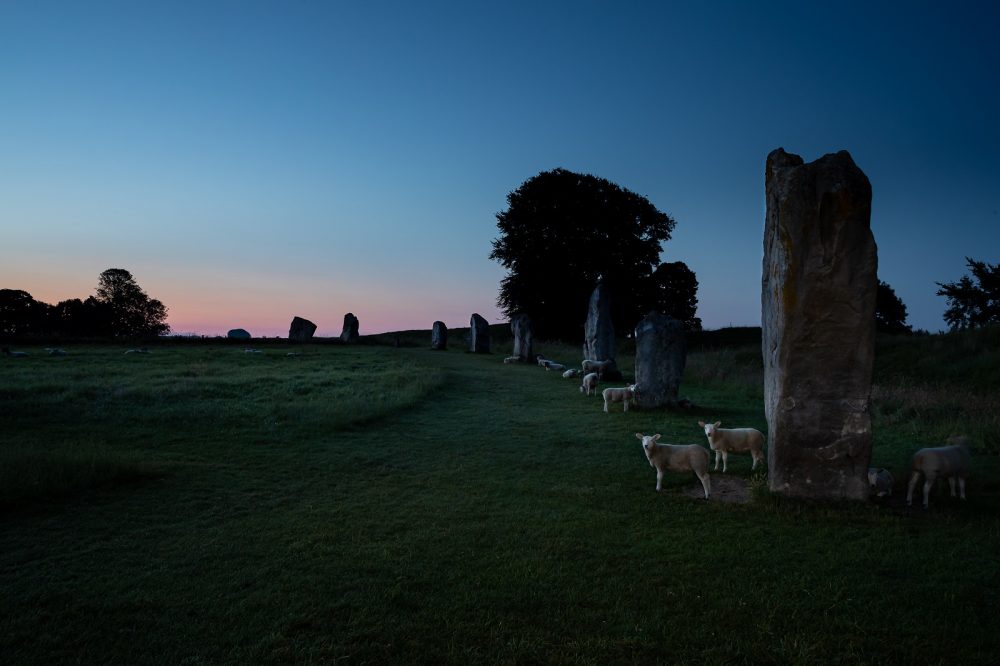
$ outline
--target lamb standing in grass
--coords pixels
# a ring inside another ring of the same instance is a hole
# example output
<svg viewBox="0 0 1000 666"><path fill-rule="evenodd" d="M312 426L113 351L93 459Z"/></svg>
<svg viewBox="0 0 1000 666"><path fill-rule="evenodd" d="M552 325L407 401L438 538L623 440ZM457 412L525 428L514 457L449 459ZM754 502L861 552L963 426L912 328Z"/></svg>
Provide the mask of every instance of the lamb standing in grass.
<svg viewBox="0 0 1000 666"><path fill-rule="evenodd" d="M884 468L869 468L868 473L868 477L870 489L870 493L878 497L891 496L894 483L894 479L890 471Z"/></svg>
<svg viewBox="0 0 1000 666"><path fill-rule="evenodd" d="M744 428L726 429L720 428L721 422L709 424L699 420L698 424L703 428L708 440L711 450L715 451L715 463L714 470L718 470L720 454L723 462L723 473L726 473L728 453L737 453L750 452L753 459L752 470L756 469L758 462L762 462L764 458L763 450L764 436L760 431L752 428Z"/></svg>
<svg viewBox="0 0 1000 666"><path fill-rule="evenodd" d="M611 388L605 389L602 393L604 401L604 411L609 413L609 404L616 402L623 402L624 413L628 411L630 402L634 399L636 388L635 384L621 388Z"/></svg>
<svg viewBox="0 0 1000 666"><path fill-rule="evenodd" d="M584 376L582 382L580 389L580 392L589 395L593 394L596 395L596 390L599 380L597 373L589 373Z"/></svg>
<svg viewBox="0 0 1000 666"><path fill-rule="evenodd" d="M594 372L601 376L609 369L614 368L615 362L609 359L604 361L599 361L586 359L582 361L581 367L584 374Z"/></svg>
<svg viewBox="0 0 1000 666"><path fill-rule="evenodd" d="M921 449L914 454L911 464L912 471L908 486L907 505L911 506L913 493L921 472L925 477L923 488L923 505L926 510L929 505L929 492L938 476L948 478L952 497L956 497L955 486L956 477L958 481L961 499L965 500L965 481L971 468L971 453L969 440L965 437L951 437L947 446Z"/></svg>
<svg viewBox="0 0 1000 666"><path fill-rule="evenodd" d="M636 438L642 442L643 449L650 464L657 472L657 479L656 490L661 492L663 475L666 470L678 472L692 471L702 483L706 501L710 496L711 484L708 469L710 454L706 449L698 445L685 445L659 444L660 434L646 436L641 433L635 433Z"/></svg>

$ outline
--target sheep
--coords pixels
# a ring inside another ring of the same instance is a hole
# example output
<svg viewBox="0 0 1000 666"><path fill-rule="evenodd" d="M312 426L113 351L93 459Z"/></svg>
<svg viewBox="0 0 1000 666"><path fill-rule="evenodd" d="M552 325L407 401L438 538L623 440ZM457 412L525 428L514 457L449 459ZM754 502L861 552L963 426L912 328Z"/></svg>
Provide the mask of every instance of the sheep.
<svg viewBox="0 0 1000 666"><path fill-rule="evenodd" d="M562 371L566 369L565 365L558 363L553 362L549 362L544 366L546 371Z"/></svg>
<svg viewBox="0 0 1000 666"><path fill-rule="evenodd" d="M598 373L590 373L583 376L580 392L590 396L592 394L597 395L596 390L599 379Z"/></svg>
<svg viewBox="0 0 1000 666"><path fill-rule="evenodd" d="M513 364L515 363L519 360L518 357L512 356L508 357L503 358L503 363L506 364Z"/></svg>
<svg viewBox="0 0 1000 666"><path fill-rule="evenodd" d="M261 350L252 348L246 348L242 351L246 354L257 354L262 353Z"/></svg>
<svg viewBox="0 0 1000 666"><path fill-rule="evenodd" d="M604 401L604 411L609 412L609 403L618 402L623 402L624 406L624 412L628 411L630 401L634 400L636 389L636 384L620 388L606 388L602 393Z"/></svg>
<svg viewBox="0 0 1000 666"><path fill-rule="evenodd" d="M21 358L29 356L27 352L19 351L12 351L7 347L3 347L2 350L3 355L8 357Z"/></svg>
<svg viewBox="0 0 1000 666"><path fill-rule="evenodd" d="M687 445L659 444L660 434L646 436L638 432L634 434L642 443L643 449L651 467L655 467L657 474L656 492L661 491L663 474L667 470L679 472L692 471L701 482L703 487L706 501L710 497L711 485L708 469L710 458L710 453L700 445Z"/></svg>
<svg viewBox="0 0 1000 666"><path fill-rule="evenodd" d="M764 457L763 453L764 435L758 430L751 428L738 428L726 429L720 428L721 422L707 424L702 421L698 421L699 426L703 428L711 450L715 451L715 463L714 470L718 470L720 454L723 462L723 474L727 469L727 460L729 452L738 453L750 451L753 459L752 470L756 469L758 463L763 461Z"/></svg>
<svg viewBox="0 0 1000 666"><path fill-rule="evenodd" d="M146 354L150 353L148 349L144 347L145 348L137 348L129 349L124 352L126 354L138 353L139 354Z"/></svg>
<svg viewBox="0 0 1000 666"><path fill-rule="evenodd" d="M877 497L891 496L894 483L894 479L890 471L883 468L868 468L868 477L870 488L870 492Z"/></svg>
<svg viewBox="0 0 1000 666"><path fill-rule="evenodd" d="M926 510L929 505L929 492L938 476L948 478L952 497L955 497L955 482L957 477L961 499L965 500L965 481L969 473L971 464L971 449L968 437L950 437L946 446L920 449L914 454L911 464L911 474L908 486L907 499L907 506L911 506L913 493L921 472L925 477L923 488L923 505Z"/></svg>
<svg viewBox="0 0 1000 666"><path fill-rule="evenodd" d="M615 360L609 359L604 361L588 360L583 360L581 365L584 375L595 371L601 378L606 371L615 369Z"/></svg>
<svg viewBox="0 0 1000 666"><path fill-rule="evenodd" d="M575 369L569 369L562 373L562 378L574 378L580 375L580 371Z"/></svg>
<svg viewBox="0 0 1000 666"><path fill-rule="evenodd" d="M51 356L65 356L68 354L65 350L58 348L45 348L45 351Z"/></svg>

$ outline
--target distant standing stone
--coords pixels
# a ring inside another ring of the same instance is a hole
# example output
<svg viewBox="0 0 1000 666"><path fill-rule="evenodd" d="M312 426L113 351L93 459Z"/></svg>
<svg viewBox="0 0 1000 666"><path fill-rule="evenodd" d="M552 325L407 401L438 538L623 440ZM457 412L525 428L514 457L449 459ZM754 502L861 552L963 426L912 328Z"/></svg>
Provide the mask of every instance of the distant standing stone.
<svg viewBox="0 0 1000 666"><path fill-rule="evenodd" d="M490 338L488 322L476 312L471 316L470 325L470 351L477 353L490 353Z"/></svg>
<svg viewBox="0 0 1000 666"><path fill-rule="evenodd" d="M869 493L868 472L872 444L870 398L874 352L877 281L877 248L870 228L871 184L846 151L829 154L809 164L779 148L768 156L766 166L766 213L762 286L762 309L765 409L769 430L768 462L770 490L788 495L835 499L866 499Z"/></svg>
<svg viewBox="0 0 1000 666"><path fill-rule="evenodd" d="M615 360L616 350L615 332L611 315L611 295L610 288L602 282L598 282L590 298L585 326L584 358L597 361ZM609 369L602 374L602 380L619 380L623 377L616 367Z"/></svg>
<svg viewBox="0 0 1000 666"><path fill-rule="evenodd" d="M289 333L289 340L302 342L310 340L313 336L317 328L315 324L306 319L295 316L291 323Z"/></svg>
<svg viewBox="0 0 1000 666"><path fill-rule="evenodd" d="M683 322L667 315L654 312L650 312L635 328L636 355L635 360L635 382L637 389L635 404L643 408L674 406L678 404L678 391L686 363L686 342Z"/></svg>
<svg viewBox="0 0 1000 666"><path fill-rule="evenodd" d="M533 331L531 319L527 314L514 315L510 323L514 339L513 356L517 357L519 361L529 363L535 362L533 350Z"/></svg>
<svg viewBox="0 0 1000 666"><path fill-rule="evenodd" d="M359 320L354 314L350 312L344 315L344 320L342 332L340 338L343 343L354 343L358 341L359 337Z"/></svg>
<svg viewBox="0 0 1000 666"><path fill-rule="evenodd" d="M440 321L435 321L432 328L431 345L432 350L446 350L447 348L448 330L446 325Z"/></svg>
<svg viewBox="0 0 1000 666"><path fill-rule="evenodd" d="M228 330L227 338L233 340L250 340L252 337L250 333L244 329L240 328Z"/></svg>

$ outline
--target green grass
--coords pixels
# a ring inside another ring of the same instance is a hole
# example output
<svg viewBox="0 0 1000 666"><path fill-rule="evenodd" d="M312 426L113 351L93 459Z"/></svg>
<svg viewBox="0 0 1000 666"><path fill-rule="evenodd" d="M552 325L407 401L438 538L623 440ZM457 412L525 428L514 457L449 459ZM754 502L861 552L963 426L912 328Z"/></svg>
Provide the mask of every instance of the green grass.
<svg viewBox="0 0 1000 666"><path fill-rule="evenodd" d="M446 354L421 348L302 346L300 357L285 357L282 346L247 356L229 346L166 346L143 358L100 347L73 349L67 358L33 357L0 362L3 461L33 450L55 462L75 447L84 452L75 470L96 457L125 466L123 479L70 484L61 492L9 498L0 519L0 652L5 663L651 663L810 663L937 662L992 663L1000 642L995 609L1000 601L998 471L989 455L980 455L965 505L936 494L929 513L890 506L796 502L767 496L746 506L697 501L682 494L694 477L669 474L661 494L633 432L661 432L669 441L700 442L699 417L766 428L758 389L749 380L753 356L721 350L692 354L683 390L699 406L691 412L601 412L601 400L580 395L576 382L533 366L502 366L502 344L489 357L467 354L455 343ZM894 460L919 443L897 423L876 431L876 460ZM576 346L538 344L539 352L568 363L580 357ZM730 474L750 477L748 456L730 457Z"/></svg>

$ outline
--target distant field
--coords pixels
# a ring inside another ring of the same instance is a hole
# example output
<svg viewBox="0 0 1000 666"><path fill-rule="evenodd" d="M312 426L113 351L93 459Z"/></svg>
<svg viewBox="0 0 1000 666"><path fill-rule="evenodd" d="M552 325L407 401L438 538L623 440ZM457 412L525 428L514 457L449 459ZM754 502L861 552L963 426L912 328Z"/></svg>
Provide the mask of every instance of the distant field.
<svg viewBox="0 0 1000 666"><path fill-rule="evenodd" d="M0 359L0 591L0 660L4 663L532 663L836 663L917 662L993 663L1000 647L1000 488L995 345L989 336L881 341L875 391L875 464L892 467L900 483L911 451L960 430L978 441L967 503L952 502L939 487L929 512L907 510L894 502L870 505L805 503L770 497L746 456L730 457L730 475L748 479L755 499L747 504L696 501L684 494L694 476L669 475L661 495L633 432L660 433L669 441L703 443L698 418L766 429L761 399L759 349L741 333L724 345L702 340L691 355L682 393L699 405L694 411L602 412L600 399L581 396L575 382L533 366L503 366L510 342L500 342L491 356L469 355L454 332L450 352L431 352L415 331L399 337L399 347L271 344L255 355L229 345L162 345L148 355L126 355L111 345L71 348L69 357L49 357L27 346L28 359ZM539 344L539 351L567 363L579 360L576 346Z"/></svg>

